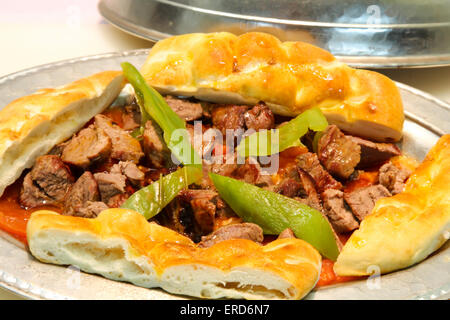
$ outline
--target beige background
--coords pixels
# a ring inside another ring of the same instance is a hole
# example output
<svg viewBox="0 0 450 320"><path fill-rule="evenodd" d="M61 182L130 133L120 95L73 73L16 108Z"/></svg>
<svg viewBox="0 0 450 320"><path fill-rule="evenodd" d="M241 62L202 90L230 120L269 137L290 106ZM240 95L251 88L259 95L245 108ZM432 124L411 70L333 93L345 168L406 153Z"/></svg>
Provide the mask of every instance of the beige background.
<svg viewBox="0 0 450 320"><path fill-rule="evenodd" d="M93 54L150 47L150 43L127 34L102 21L96 10L96 1L88 0L71 1L67 0L57 1L62 5L60 14L56 14L52 11L45 10L43 3L49 3L53 1L33 1L15 0L13 5L6 4L5 0L0 6L0 39L2 39L2 49L0 63L0 77L23 69L60 60ZM391 70L382 70L380 71L393 79L418 88L450 103L450 66L440 68ZM0 299L20 299L17 296L0 288ZM29 12L24 11L25 3L38 3L39 7L33 8L34 11Z"/></svg>

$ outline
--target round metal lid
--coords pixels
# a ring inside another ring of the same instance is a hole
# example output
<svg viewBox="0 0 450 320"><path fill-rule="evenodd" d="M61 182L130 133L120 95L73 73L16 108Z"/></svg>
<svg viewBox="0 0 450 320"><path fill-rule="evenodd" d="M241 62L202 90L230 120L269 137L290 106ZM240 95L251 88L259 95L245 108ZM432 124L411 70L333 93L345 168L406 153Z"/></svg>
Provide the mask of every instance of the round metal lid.
<svg viewBox="0 0 450 320"><path fill-rule="evenodd" d="M367 0L343 0L338 3L333 0L236 0L218 1L196 0L100 0L98 9L105 19L122 30L143 38L155 41L174 35L197 32L228 31L237 34L252 31L261 31L273 34L283 41L304 41L319 46L333 53L336 57L352 66L370 68L415 67L426 67L450 65L450 0L383 0L379 1Z"/></svg>

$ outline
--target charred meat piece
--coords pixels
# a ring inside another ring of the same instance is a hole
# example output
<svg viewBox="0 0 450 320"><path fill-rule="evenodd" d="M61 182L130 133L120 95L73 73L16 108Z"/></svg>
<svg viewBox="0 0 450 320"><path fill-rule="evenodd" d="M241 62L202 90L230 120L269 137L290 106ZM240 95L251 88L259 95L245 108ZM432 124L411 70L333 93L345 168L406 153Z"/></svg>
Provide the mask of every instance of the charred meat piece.
<svg viewBox="0 0 450 320"><path fill-rule="evenodd" d="M192 124L186 124L186 129L189 135L190 142L195 151L205 159L207 158L210 159L213 150L216 144L215 138L216 138L214 132L208 131L201 127L201 130L196 129Z"/></svg>
<svg viewBox="0 0 450 320"><path fill-rule="evenodd" d="M40 188L44 190L46 194L57 202L61 202L64 198L68 190L74 182L74 178L71 173L70 169L64 164L60 157L52 155L45 155L37 158L34 166L30 173L33 180Z"/></svg>
<svg viewBox="0 0 450 320"><path fill-rule="evenodd" d="M314 180L312 178L309 174L300 168L296 166L290 166L285 169L282 180L278 184L272 188L273 191L294 199L303 203L317 210L321 211L322 209L320 198L317 192ZM269 190L271 189L269 186Z"/></svg>
<svg viewBox="0 0 450 320"><path fill-rule="evenodd" d="M277 239L287 239L296 238L294 233L293 232L290 228L287 228L281 232L278 236Z"/></svg>
<svg viewBox="0 0 450 320"><path fill-rule="evenodd" d="M112 144L112 149L111 156L112 158L124 161L130 161L138 163L144 154L143 153L139 141L133 138L129 133L113 123L109 118L100 114L95 116L95 123L96 127L104 130L111 140Z"/></svg>
<svg viewBox="0 0 450 320"><path fill-rule="evenodd" d="M199 226L202 233L205 234L209 233L213 230L215 222L215 218L216 206L210 199L204 198L197 198L190 201L190 204L194 213L195 220Z"/></svg>
<svg viewBox="0 0 450 320"><path fill-rule="evenodd" d="M321 193L327 189L341 189L342 187L341 183L337 181L324 169L320 163L316 154L308 152L300 155L296 158L296 162L298 167L306 172L311 176L315 183L318 192Z"/></svg>
<svg viewBox="0 0 450 320"><path fill-rule="evenodd" d="M83 217L90 218L94 218L98 216L102 211L109 209L109 208L105 203L98 201L93 202L89 201L87 201L84 207L82 207L78 210L77 215Z"/></svg>
<svg viewBox="0 0 450 320"><path fill-rule="evenodd" d="M193 213L190 206L186 202L181 200L180 197L177 197L169 203L162 211L162 212L155 216L154 220L160 224L190 238L195 242L200 240L201 235L200 231L196 229L196 226Z"/></svg>
<svg viewBox="0 0 450 320"><path fill-rule="evenodd" d="M340 233L347 232L357 229L359 226L359 224L354 217L351 211L345 207L344 198L344 194L342 191L334 189L327 189L322 194L323 205L326 214L330 222L335 230Z"/></svg>
<svg viewBox="0 0 450 320"><path fill-rule="evenodd" d="M275 188L275 192L291 198L296 197L298 196L302 188L302 186L298 179L293 178L289 177L286 177L281 180Z"/></svg>
<svg viewBox="0 0 450 320"><path fill-rule="evenodd" d="M61 157L63 152L64 148L68 145L69 141L65 141L67 142L63 142L56 145L48 152L48 155L56 155L60 157Z"/></svg>
<svg viewBox="0 0 450 320"><path fill-rule="evenodd" d="M379 184L357 189L349 193L344 193L344 198L352 210L353 213L359 221L362 221L372 210L375 205L376 201L381 198L391 196L390 192L382 185Z"/></svg>
<svg viewBox="0 0 450 320"><path fill-rule="evenodd" d="M108 207L118 207L129 197L126 193L126 177L119 173L95 173L94 177L97 182L101 198L101 201L108 205Z"/></svg>
<svg viewBox="0 0 450 320"><path fill-rule="evenodd" d="M244 115L248 108L247 106L229 105L223 105L214 108L211 113L212 117L212 122L214 127L221 131L225 138L227 128L235 130L240 129L244 129L245 122Z"/></svg>
<svg viewBox="0 0 450 320"><path fill-rule="evenodd" d="M256 131L263 129L273 129L275 121L273 112L263 103L260 103L253 107L244 114L244 118L245 124L248 129L253 129Z"/></svg>
<svg viewBox="0 0 450 320"><path fill-rule="evenodd" d="M134 100L133 103L124 107L123 109L124 111L122 114L122 129L127 130L133 130L139 127L141 122L141 116L140 109L138 105Z"/></svg>
<svg viewBox="0 0 450 320"><path fill-rule="evenodd" d="M302 202L315 209L319 211L323 211L321 201L314 182L311 176L303 170L297 167L298 171L299 177L302 187L299 197L304 200Z"/></svg>
<svg viewBox="0 0 450 320"><path fill-rule="evenodd" d="M241 221L223 201L214 190L194 189L188 189L180 192L178 196L166 206L161 213L154 218L158 223L190 238L195 242L199 242L202 236L205 236L222 225Z"/></svg>
<svg viewBox="0 0 450 320"><path fill-rule="evenodd" d="M141 182L145 179L145 174L138 168L136 164L130 161L121 161L117 164L114 164L111 169L109 173L123 174L133 185L137 185L139 186Z"/></svg>
<svg viewBox="0 0 450 320"><path fill-rule="evenodd" d="M329 125L327 128L321 138L319 139L317 152L320 163L333 175L346 179L353 173L355 168L360 161L360 152L361 154L360 146L350 138L344 135L336 125Z"/></svg>
<svg viewBox="0 0 450 320"><path fill-rule="evenodd" d="M82 210L89 205L87 202L95 202L100 200L100 195L98 189L98 185L91 172L87 171L81 175L72 187L65 199L63 215L81 216L89 218L96 217L92 215L92 211ZM84 214L90 214L87 216Z"/></svg>
<svg viewBox="0 0 450 320"><path fill-rule="evenodd" d="M217 243L225 240L234 239L246 239L251 240L258 243L262 243L263 239L263 231L258 225L251 223L242 223L238 224L230 224L222 227L218 229L211 234L207 236L203 236L201 241L198 245L203 248L207 248Z"/></svg>
<svg viewBox="0 0 450 320"><path fill-rule="evenodd" d="M205 163L203 165L204 177L201 183L202 188L213 188L214 186L208 175L209 172L229 177L258 185L262 185L267 184L268 179L270 179L270 175L262 175L260 171L260 167L258 163L251 162L247 159L244 164L236 164L236 157L232 160L230 156L229 162L228 160L224 160L222 164L218 163L209 164Z"/></svg>
<svg viewBox="0 0 450 320"><path fill-rule="evenodd" d="M26 207L34 207L42 205L61 205L68 191L73 184L75 180L71 173L70 169L64 164L60 157L53 155L45 155L37 158L34 166L25 179L20 197L20 203Z"/></svg>
<svg viewBox="0 0 450 320"><path fill-rule="evenodd" d="M170 152L163 140L162 135L159 131L157 125L151 121L147 121L145 125L143 136L143 145L144 151L150 164L154 168L163 168L166 164L170 156Z"/></svg>
<svg viewBox="0 0 450 320"><path fill-rule="evenodd" d="M350 136L346 136L349 138L360 146L361 152L361 158L357 168L367 168L379 165L394 156L400 155L401 153L398 147L393 144L387 143L377 143L370 141L358 137Z"/></svg>
<svg viewBox="0 0 450 320"><path fill-rule="evenodd" d="M97 128L94 126L90 126L82 130L67 143L62 152L62 160L65 162L85 169L90 166L92 162L107 158L111 152L112 148L111 140L104 130Z"/></svg>
<svg viewBox="0 0 450 320"><path fill-rule="evenodd" d="M194 190L188 189L180 192L179 197L185 202L189 203L192 209L194 216L195 221L199 227L202 234L207 234L213 231L215 223L216 203L218 194L214 191L210 190L200 190L202 189Z"/></svg>
<svg viewBox="0 0 450 320"><path fill-rule="evenodd" d="M252 184L257 184L260 180L260 165L256 162L249 160L251 158L247 158L245 163L243 164L238 164L236 168L231 175L233 178L244 181L244 182Z"/></svg>
<svg viewBox="0 0 450 320"><path fill-rule="evenodd" d="M405 170L399 168L390 162L388 162L382 166L379 170L379 183L385 187L394 195L402 192L406 181L409 177L412 172Z"/></svg>
<svg viewBox="0 0 450 320"><path fill-rule="evenodd" d="M238 166L235 162L230 160L230 163L222 163L224 164L217 163L209 164L203 163L203 178L200 184L202 188L214 188L214 185L209 177L208 173L210 172L221 175L229 177L232 177L233 173L237 168Z"/></svg>
<svg viewBox="0 0 450 320"><path fill-rule="evenodd" d="M54 201L41 189L34 183L30 173L25 176L21 190L20 195L19 201L22 206L26 208L31 208L40 206L45 205L49 205L54 204Z"/></svg>
<svg viewBox="0 0 450 320"><path fill-rule="evenodd" d="M163 97L167 103L172 110L181 118L186 121L191 121L196 120L201 118L203 114L203 109L200 103L195 103L185 99L181 99L170 96Z"/></svg>

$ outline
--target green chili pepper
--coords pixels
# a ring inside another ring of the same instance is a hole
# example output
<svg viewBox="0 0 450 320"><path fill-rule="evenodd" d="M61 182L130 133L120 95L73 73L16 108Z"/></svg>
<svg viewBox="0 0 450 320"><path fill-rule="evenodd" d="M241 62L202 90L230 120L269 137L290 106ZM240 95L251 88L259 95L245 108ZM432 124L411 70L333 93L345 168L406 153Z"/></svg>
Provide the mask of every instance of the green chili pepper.
<svg viewBox="0 0 450 320"><path fill-rule="evenodd" d="M188 165L195 165L201 167L201 158L193 148L189 140L189 134L186 129L186 124L167 104L162 96L154 89L147 84L145 80L136 68L127 61L121 64L125 77L134 89L137 101L140 107L144 123L151 117L161 128L163 132L163 137L168 147L181 163ZM137 131L135 134L138 135Z"/></svg>
<svg viewBox="0 0 450 320"><path fill-rule="evenodd" d="M238 154L243 157L252 156L266 156L280 152L292 146L299 145L299 139L308 132L308 128L315 131L323 131L329 124L319 108L315 107L304 112L279 128L271 130L261 130L250 135L241 140L241 141L237 148Z"/></svg>
<svg viewBox="0 0 450 320"><path fill-rule="evenodd" d="M144 215L145 219L149 219L157 214L182 190L188 188L189 185L199 180L203 176L201 159L190 143L188 134L185 123L167 104L162 96L155 90L146 84L145 80L136 68L127 62L121 64L125 76L129 83L133 86L138 104L139 104L142 116L141 128L132 133L137 137L143 134L143 130L145 123L152 118L159 125L163 132L163 137L168 147L171 151L184 166L176 171L163 177L146 187L139 190L132 195L127 200L121 207L134 210Z"/></svg>
<svg viewBox="0 0 450 320"><path fill-rule="evenodd" d="M210 173L210 177L223 200L230 206L233 211L245 221L256 223L263 229L265 234L280 234L285 228L290 228L298 238L305 240L312 245L324 256L335 261L339 253L339 250L333 232L329 223L320 212L298 201L287 197L255 186L232 178Z"/></svg>
<svg viewBox="0 0 450 320"><path fill-rule="evenodd" d="M150 219L161 211L168 203L174 199L181 190L187 189L189 185L199 180L202 176L202 172L197 166L185 166L168 175L162 177L148 186L137 191L126 200L121 207L134 210L142 214L146 219Z"/></svg>

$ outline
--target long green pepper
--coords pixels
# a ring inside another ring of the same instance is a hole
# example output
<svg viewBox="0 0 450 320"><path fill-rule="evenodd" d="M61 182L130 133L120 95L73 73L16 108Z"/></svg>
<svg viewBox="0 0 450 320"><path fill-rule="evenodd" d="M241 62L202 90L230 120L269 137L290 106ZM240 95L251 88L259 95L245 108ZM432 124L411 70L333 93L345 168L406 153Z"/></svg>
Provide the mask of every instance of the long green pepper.
<svg viewBox="0 0 450 320"><path fill-rule="evenodd" d="M157 214L167 205L172 201L181 190L187 189L189 185L201 179L203 174L201 160L199 156L190 143L185 123L167 104L161 95L147 84L145 80L136 68L129 63L125 62L121 64L125 77L133 87L136 95L137 101L140 107L143 119L143 125L151 118L160 126L163 132L164 140L170 150L184 166L172 173L165 176L145 187L139 190L129 197L121 207L131 209L143 214L146 219L149 219ZM176 135L177 139L173 139Z"/></svg>
<svg viewBox="0 0 450 320"><path fill-rule="evenodd" d="M326 118L318 107L315 107L307 110L277 129L267 130L261 130L250 135L242 139L236 150L240 156L244 157L253 156L268 156L282 151L290 147L301 144L299 139L307 133L309 129L316 131L324 131L328 125Z"/></svg>
<svg viewBox="0 0 450 320"><path fill-rule="evenodd" d="M322 255L334 261L338 258L339 251L334 234L328 221L324 218L320 212L300 202L290 198L258 187L232 178L210 173L210 177L214 184L221 198L230 206L233 211L245 221L257 224L263 229L264 233L277 235L287 228L290 228L298 238L302 239L314 246Z"/></svg>
<svg viewBox="0 0 450 320"><path fill-rule="evenodd" d="M179 161L185 165L193 165L201 168L201 159L190 143L185 121L178 116L167 104L163 97L154 89L147 84L145 80L136 68L127 61L121 64L125 77L134 89L137 100L143 114L144 119L152 118L161 128L163 132L163 137L165 142L172 153L176 156Z"/></svg>

